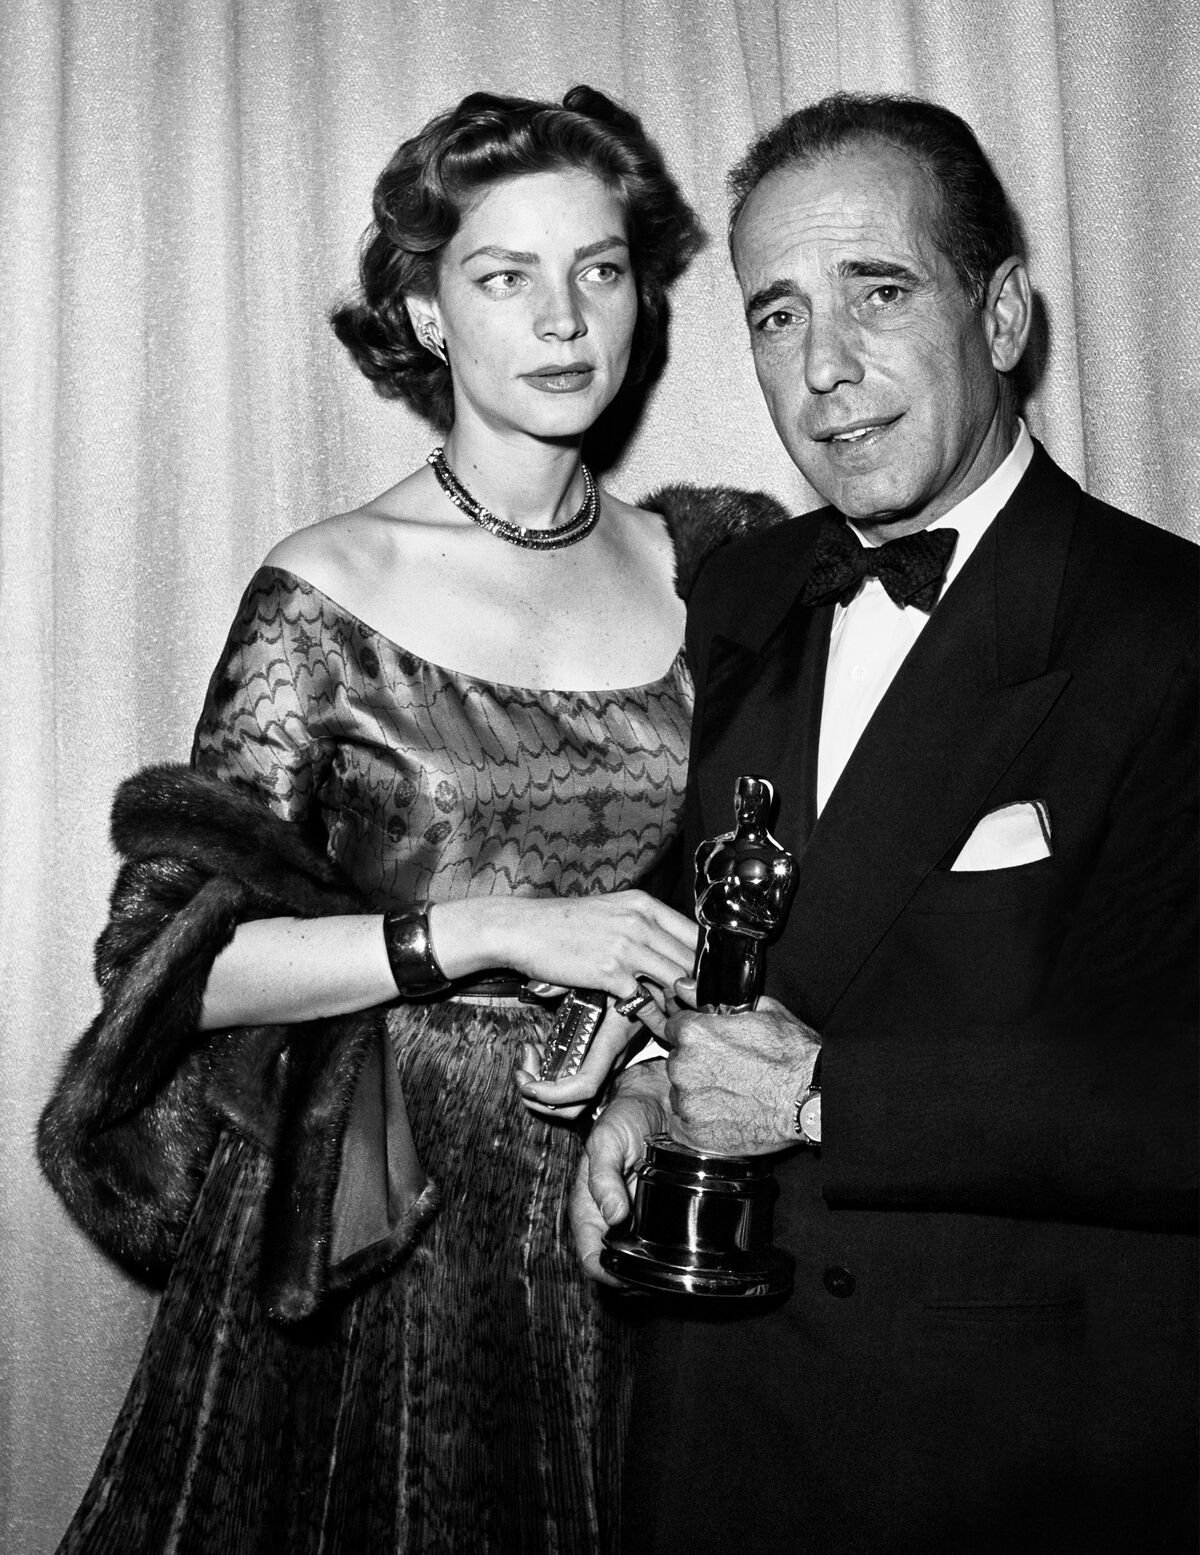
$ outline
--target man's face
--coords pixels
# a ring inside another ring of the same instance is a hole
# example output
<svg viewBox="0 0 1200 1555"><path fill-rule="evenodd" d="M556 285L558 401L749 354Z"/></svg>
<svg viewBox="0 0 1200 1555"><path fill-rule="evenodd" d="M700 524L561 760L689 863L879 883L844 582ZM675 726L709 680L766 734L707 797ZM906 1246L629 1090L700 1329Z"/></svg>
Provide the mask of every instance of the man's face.
<svg viewBox="0 0 1200 1555"><path fill-rule="evenodd" d="M990 345L990 311L973 309L949 262L932 241L935 190L914 159L892 147L868 141L805 165L784 167L768 175L749 196L734 233L734 260L744 296L757 375L775 426L793 460L819 496L882 537L922 528L981 484L1007 453L1012 434L1001 425L999 383Z"/></svg>

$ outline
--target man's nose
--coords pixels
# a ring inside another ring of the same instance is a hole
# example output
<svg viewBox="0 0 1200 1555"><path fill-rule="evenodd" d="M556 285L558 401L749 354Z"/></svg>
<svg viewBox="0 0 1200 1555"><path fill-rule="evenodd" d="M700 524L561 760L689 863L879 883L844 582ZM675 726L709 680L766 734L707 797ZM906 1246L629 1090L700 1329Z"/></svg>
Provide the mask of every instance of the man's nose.
<svg viewBox="0 0 1200 1555"><path fill-rule="evenodd" d="M812 393L828 393L845 384L856 384L862 380L863 370L860 333L855 322L836 313L814 314L810 317L805 339L805 381Z"/></svg>

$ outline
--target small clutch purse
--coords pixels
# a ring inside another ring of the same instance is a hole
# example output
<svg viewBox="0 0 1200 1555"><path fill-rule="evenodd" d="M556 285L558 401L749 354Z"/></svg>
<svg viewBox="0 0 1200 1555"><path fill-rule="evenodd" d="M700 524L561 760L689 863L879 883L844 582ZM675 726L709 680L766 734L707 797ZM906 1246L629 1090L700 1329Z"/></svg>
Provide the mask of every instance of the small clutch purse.
<svg viewBox="0 0 1200 1555"><path fill-rule="evenodd" d="M545 1054L539 1076L542 1081L563 1079L576 1073L604 1016L608 998L602 990L577 988L569 991L558 1007L545 1043Z"/></svg>

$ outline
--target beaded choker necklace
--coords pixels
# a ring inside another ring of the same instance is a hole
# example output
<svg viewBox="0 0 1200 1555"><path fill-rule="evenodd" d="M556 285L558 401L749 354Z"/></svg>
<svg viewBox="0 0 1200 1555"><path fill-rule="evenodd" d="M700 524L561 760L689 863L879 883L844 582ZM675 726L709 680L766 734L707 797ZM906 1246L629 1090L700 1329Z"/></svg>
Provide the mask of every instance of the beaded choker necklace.
<svg viewBox="0 0 1200 1555"><path fill-rule="evenodd" d="M446 496L473 522L504 541L520 547L538 550L560 549L583 540L595 527L600 515L600 503L595 481L587 467L581 464L585 490L583 502L573 516L557 527L546 529L524 527L505 520L484 507L461 484L447 463L443 448L438 446L426 458Z"/></svg>

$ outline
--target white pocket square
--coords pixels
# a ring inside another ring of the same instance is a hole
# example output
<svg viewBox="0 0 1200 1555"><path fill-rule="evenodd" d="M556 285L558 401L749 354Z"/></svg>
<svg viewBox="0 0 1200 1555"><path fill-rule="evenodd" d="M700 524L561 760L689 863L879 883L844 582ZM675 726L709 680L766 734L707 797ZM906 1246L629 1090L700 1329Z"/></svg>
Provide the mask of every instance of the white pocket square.
<svg viewBox="0 0 1200 1555"><path fill-rule="evenodd" d="M1041 800L1012 802L988 813L978 823L951 867L953 871L980 871L1010 868L1050 857L1052 852L1050 820L1046 806Z"/></svg>

